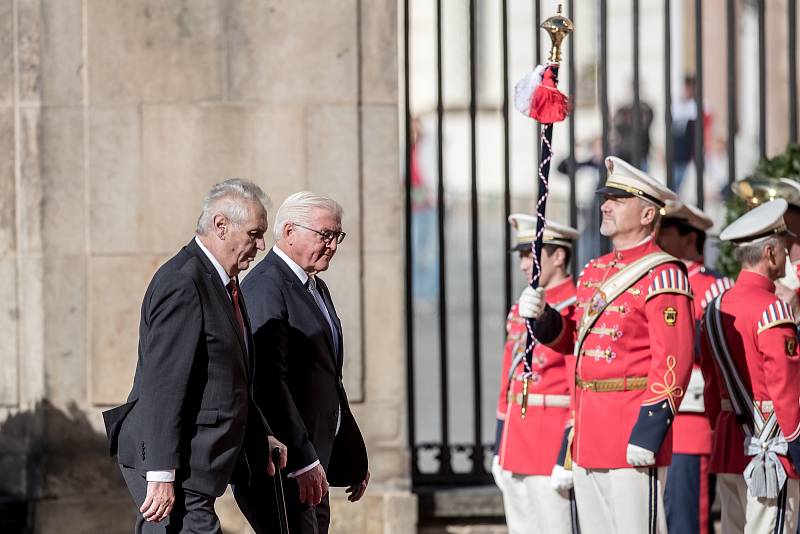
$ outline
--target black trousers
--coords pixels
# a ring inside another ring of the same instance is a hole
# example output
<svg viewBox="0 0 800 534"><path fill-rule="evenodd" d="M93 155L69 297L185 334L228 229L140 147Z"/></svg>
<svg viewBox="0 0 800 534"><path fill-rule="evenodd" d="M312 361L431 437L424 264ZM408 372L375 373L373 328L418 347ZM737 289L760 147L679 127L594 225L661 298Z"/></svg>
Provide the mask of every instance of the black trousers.
<svg viewBox="0 0 800 534"><path fill-rule="evenodd" d="M134 534L222 534L220 523L214 509L215 498L199 494L186 490L175 484L175 503L169 517L159 523L145 521L139 509L146 498L147 482L145 478L135 470L125 466L120 465L121 470L136 507L137 518L134 530Z"/></svg>
<svg viewBox="0 0 800 534"><path fill-rule="evenodd" d="M235 485L232 491L239 507L257 534L272 534L280 532L280 527L278 517L278 505L272 477L264 476L254 478L250 486ZM288 522L291 534L328 534L330 519L329 497L326 493L319 505L314 507L299 502L299 488L295 480L282 475Z"/></svg>

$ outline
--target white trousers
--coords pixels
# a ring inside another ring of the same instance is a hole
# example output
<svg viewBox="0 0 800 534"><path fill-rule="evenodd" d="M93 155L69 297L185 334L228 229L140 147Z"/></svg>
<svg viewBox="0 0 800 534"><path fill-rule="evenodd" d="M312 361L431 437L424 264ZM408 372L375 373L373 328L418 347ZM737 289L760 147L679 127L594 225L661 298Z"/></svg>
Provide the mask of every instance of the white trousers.
<svg viewBox="0 0 800 534"><path fill-rule="evenodd" d="M492 469L495 481L502 493L507 526L509 534L572 534L572 502L568 492L559 492L552 488L549 476L518 475L500 468L496 455L493 460Z"/></svg>
<svg viewBox="0 0 800 534"><path fill-rule="evenodd" d="M758 499L749 494L743 475L735 474L717 474L718 492L721 505L721 534L796 534L798 519L798 500L800 500L800 481L788 479L777 499Z"/></svg>
<svg viewBox="0 0 800 534"><path fill-rule="evenodd" d="M663 501L663 492L666 481L667 468L645 468L585 469L573 463L574 488L581 530L582 534L667 534L667 529Z"/></svg>

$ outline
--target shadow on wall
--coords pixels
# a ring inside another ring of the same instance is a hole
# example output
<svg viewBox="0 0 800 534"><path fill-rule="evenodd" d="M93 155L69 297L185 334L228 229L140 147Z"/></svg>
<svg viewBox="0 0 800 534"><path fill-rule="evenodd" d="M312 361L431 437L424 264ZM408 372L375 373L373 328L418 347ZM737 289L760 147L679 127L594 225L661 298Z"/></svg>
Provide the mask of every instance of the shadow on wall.
<svg viewBox="0 0 800 534"><path fill-rule="evenodd" d="M130 533L134 520L134 508L114 459L108 455L105 433L95 431L84 413L73 403L64 411L43 400L31 411L21 411L8 416L0 425L0 531L4 534L103 534Z"/></svg>

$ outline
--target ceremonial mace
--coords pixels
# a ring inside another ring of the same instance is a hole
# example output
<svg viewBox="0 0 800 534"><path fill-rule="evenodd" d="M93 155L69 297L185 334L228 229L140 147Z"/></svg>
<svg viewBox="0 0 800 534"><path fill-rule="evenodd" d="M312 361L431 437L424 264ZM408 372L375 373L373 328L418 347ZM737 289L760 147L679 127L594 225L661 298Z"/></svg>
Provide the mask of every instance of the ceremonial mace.
<svg viewBox="0 0 800 534"><path fill-rule="evenodd" d="M552 44L547 64L539 66L515 87L515 106L523 113L539 122L541 148L538 169L538 182L536 212L536 234L533 246L534 266L532 280L530 286L534 289L538 288L541 275L541 254L545 223L546 205L549 193L549 184L548 180L552 156L552 136L554 123L563 121L568 113L569 104L566 97L557 88L559 66L562 59L561 48L562 42L574 29L572 21L563 15L563 5L559 3L556 15L547 18L540 26L550 37ZM525 418L527 410L529 380L531 376L532 352L535 344L534 321L529 318L526 323L528 332L526 345L521 412L521 417Z"/></svg>

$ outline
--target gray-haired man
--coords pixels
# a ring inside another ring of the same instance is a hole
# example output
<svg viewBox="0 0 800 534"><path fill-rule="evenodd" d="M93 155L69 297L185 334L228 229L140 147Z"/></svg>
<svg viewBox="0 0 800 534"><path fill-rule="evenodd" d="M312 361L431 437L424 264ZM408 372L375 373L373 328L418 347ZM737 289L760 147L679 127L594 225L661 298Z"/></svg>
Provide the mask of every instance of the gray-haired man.
<svg viewBox="0 0 800 534"><path fill-rule="evenodd" d="M328 287L317 275L327 269L345 235L341 226L342 207L332 199L301 191L290 196L277 211L274 229L277 244L246 278L242 287L253 327L256 344L256 368L255 399L270 421L277 437L286 443L290 453L285 483L287 515L292 534L326 534L329 525L328 486L349 486L350 501L360 500L366 490L368 479L366 449L359 429L349 407L342 380L342 368L344 355L342 329ZM274 507L263 504L271 501L272 484L258 476L250 487L235 487L235 497L258 534L270 534L275 523Z"/></svg>
<svg viewBox="0 0 800 534"><path fill-rule="evenodd" d="M111 453L117 455L121 470L138 510L136 533L222 532L213 504L231 481L246 483L251 475L264 471L275 474L268 452L273 447L282 448L282 465L286 462L285 447L277 441L252 399L253 357L252 334L236 276L247 268L264 245L267 222L264 191L249 181L235 179L216 184L206 196L195 236L179 253L159 268L146 291L141 310L139 354L133 387L127 403L104 413Z"/></svg>

